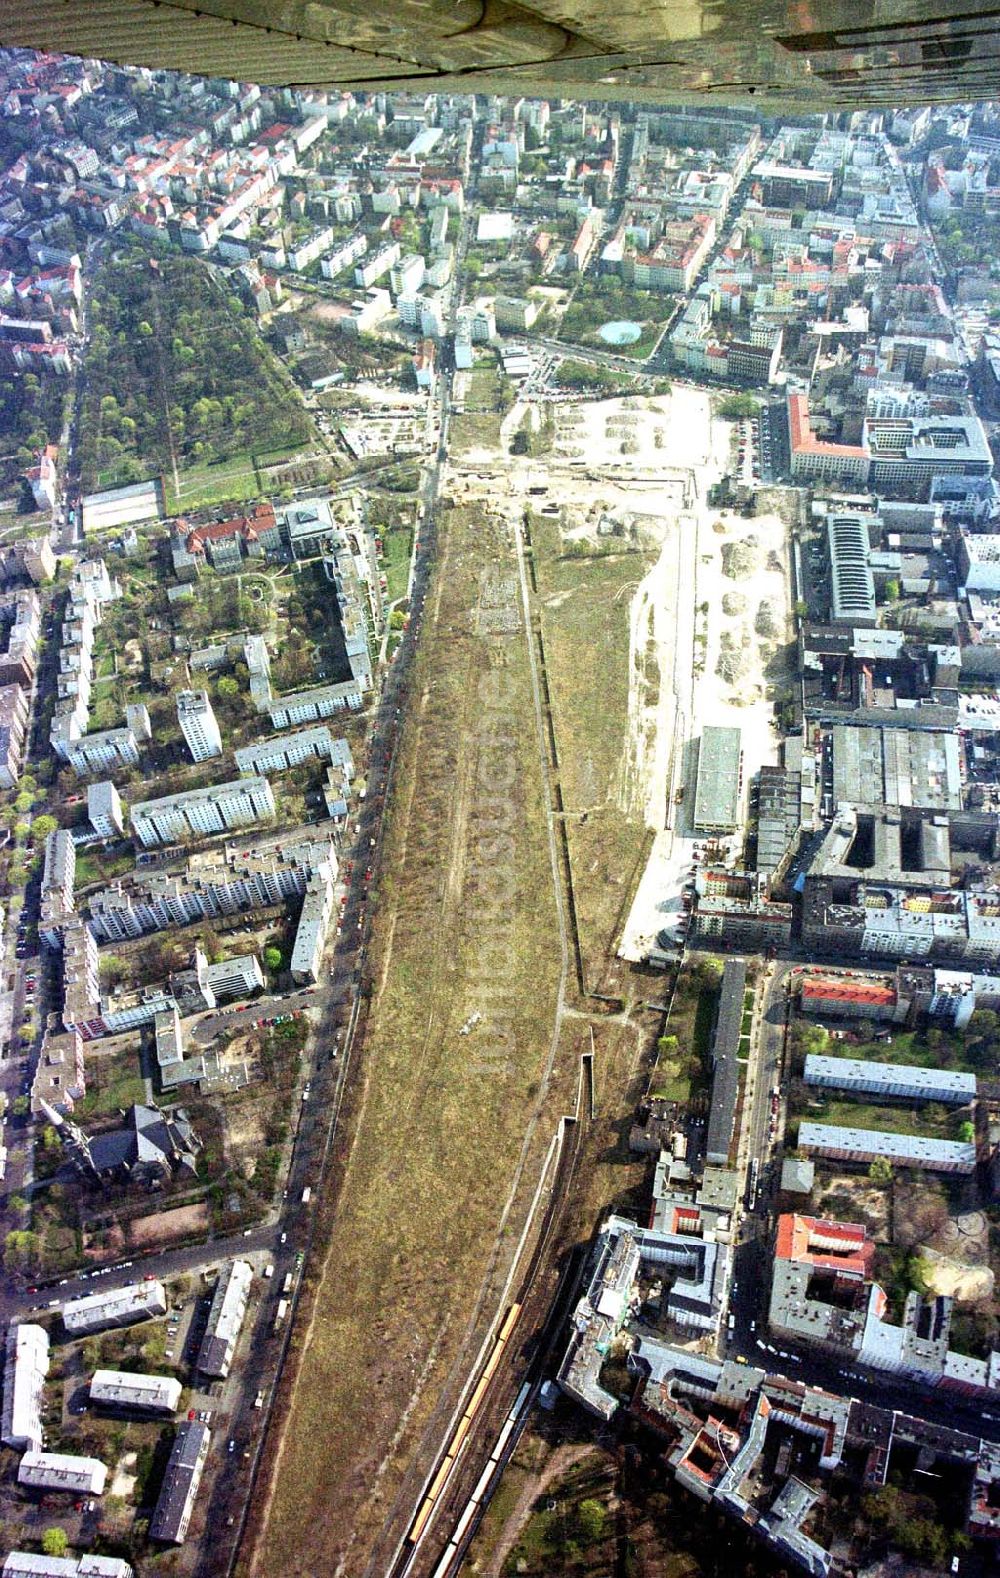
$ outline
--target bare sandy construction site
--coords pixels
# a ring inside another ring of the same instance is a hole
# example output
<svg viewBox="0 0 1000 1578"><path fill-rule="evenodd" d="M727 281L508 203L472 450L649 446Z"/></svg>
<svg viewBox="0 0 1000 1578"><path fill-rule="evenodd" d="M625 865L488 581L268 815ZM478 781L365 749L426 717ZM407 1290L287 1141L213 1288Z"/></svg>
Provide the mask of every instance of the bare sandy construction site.
<svg viewBox="0 0 1000 1578"><path fill-rule="evenodd" d="M550 453L543 460L503 456L504 491L514 519L527 502L558 519L565 545L599 552L624 542L639 544L651 562L623 614L629 625L629 693L617 794L621 810L654 833L653 850L626 920L619 950L624 959L637 962L682 912L680 892L691 865L693 839L690 821L698 740L705 724L734 725L742 729L745 783L764 763L778 760L767 666L791 636L787 528L776 514L749 518L707 506L708 489L732 467L733 424L715 417L709 392L682 387L665 396L559 404ZM481 450L465 456L470 493L482 482L495 487L496 451ZM518 404L502 423L503 449L525 420L525 408Z"/></svg>

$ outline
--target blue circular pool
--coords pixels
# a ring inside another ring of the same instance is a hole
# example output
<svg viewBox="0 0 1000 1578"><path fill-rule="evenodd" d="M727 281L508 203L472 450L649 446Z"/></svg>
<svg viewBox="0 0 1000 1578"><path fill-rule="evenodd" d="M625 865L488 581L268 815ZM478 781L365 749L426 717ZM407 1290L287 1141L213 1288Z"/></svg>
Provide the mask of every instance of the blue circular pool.
<svg viewBox="0 0 1000 1578"><path fill-rule="evenodd" d="M642 325L636 322L623 320L605 323L598 331L599 336L605 343L615 346L624 346L633 344L639 340L643 331Z"/></svg>

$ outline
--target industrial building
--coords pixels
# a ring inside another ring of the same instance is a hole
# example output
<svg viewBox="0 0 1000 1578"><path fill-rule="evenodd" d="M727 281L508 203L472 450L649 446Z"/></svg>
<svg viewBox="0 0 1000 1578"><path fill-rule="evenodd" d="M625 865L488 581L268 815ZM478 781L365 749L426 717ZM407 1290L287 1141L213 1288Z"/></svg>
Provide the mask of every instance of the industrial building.
<svg viewBox="0 0 1000 1578"><path fill-rule="evenodd" d="M962 781L959 740L955 733L872 727L834 726L831 730L833 774L833 796L835 804L847 803L857 807L901 806L936 810L960 810L962 806Z"/></svg>
<svg viewBox="0 0 1000 1578"><path fill-rule="evenodd" d="M699 749L694 815L694 830L700 834L731 833L738 823L742 786L742 763L741 730L732 727L706 726L702 733Z"/></svg>
<svg viewBox="0 0 1000 1578"><path fill-rule="evenodd" d="M183 1544L195 1503L205 1460L209 1451L210 1431L205 1424L197 1420L185 1420L179 1426L164 1476L161 1489L149 1528L149 1538L163 1543Z"/></svg>
<svg viewBox="0 0 1000 1578"><path fill-rule="evenodd" d="M62 1318L67 1333L74 1338L110 1328L129 1325L139 1321L156 1318L166 1314L167 1302L165 1290L161 1282L155 1280L128 1285L67 1301L62 1307Z"/></svg>
<svg viewBox="0 0 1000 1578"><path fill-rule="evenodd" d="M939 1102L951 1105L965 1105L976 1100L976 1075L934 1068L873 1062L866 1059L846 1058L809 1054L805 1058L804 1078L806 1083L815 1087L923 1102Z"/></svg>
<svg viewBox="0 0 1000 1578"><path fill-rule="evenodd" d="M867 520L861 515L835 514L827 521L827 538L831 585L831 623L855 626L873 626L878 622L874 580L869 561L871 551Z"/></svg>
<svg viewBox="0 0 1000 1578"><path fill-rule="evenodd" d="M44 1385L49 1366L49 1338L45 1329L34 1323L12 1323L7 1330L3 1387L2 1442L17 1451L40 1450L43 1436L41 1415Z"/></svg>
<svg viewBox="0 0 1000 1578"><path fill-rule="evenodd" d="M221 1272L214 1292L205 1333L198 1356L197 1367L203 1374L217 1378L224 1378L228 1375L245 1315L249 1292L253 1277L253 1269L247 1261L237 1259L228 1264Z"/></svg>
<svg viewBox="0 0 1000 1578"><path fill-rule="evenodd" d="M35 1489L50 1491L60 1491L79 1496L100 1496L104 1490L108 1471L105 1464L93 1457L29 1450L22 1457L17 1476L19 1484Z"/></svg>
<svg viewBox="0 0 1000 1578"><path fill-rule="evenodd" d="M107 1407L140 1414L172 1414L176 1412L182 1391L181 1382L175 1378L100 1369L93 1374L90 1385L90 1401Z"/></svg>
<svg viewBox="0 0 1000 1578"><path fill-rule="evenodd" d="M136 803L131 807L130 817L133 833L145 849L171 843L193 836L203 836L253 824L275 816L275 802L270 785L264 777L247 777L230 782L162 797L153 801Z"/></svg>
<svg viewBox="0 0 1000 1578"><path fill-rule="evenodd" d="M807 1121L799 1124L797 1145L808 1153L844 1161L869 1164L877 1159L884 1159L892 1165L928 1171L969 1175L977 1164L975 1143L956 1142L916 1135L907 1135L892 1131L862 1129Z"/></svg>

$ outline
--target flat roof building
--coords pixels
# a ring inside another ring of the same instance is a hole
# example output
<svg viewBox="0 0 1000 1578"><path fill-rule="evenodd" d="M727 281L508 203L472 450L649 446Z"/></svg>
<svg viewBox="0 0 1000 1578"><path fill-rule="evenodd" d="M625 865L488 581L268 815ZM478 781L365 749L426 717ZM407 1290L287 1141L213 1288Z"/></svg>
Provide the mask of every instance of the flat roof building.
<svg viewBox="0 0 1000 1578"><path fill-rule="evenodd" d="M296 724L313 722L346 710L359 711L363 705L362 687L357 679L336 684L313 688L276 698L264 704L261 710L268 712L273 728L284 729Z"/></svg>
<svg viewBox="0 0 1000 1578"><path fill-rule="evenodd" d="M954 732L837 725L831 729L834 803L863 807L897 806L936 810L962 810L962 783L960 741Z"/></svg>
<svg viewBox="0 0 1000 1578"><path fill-rule="evenodd" d="M72 1336L80 1336L113 1327L124 1326L140 1321L156 1318L166 1314L167 1304L165 1290L161 1282L155 1280L132 1284L68 1301L62 1307L62 1318L66 1331Z"/></svg>
<svg viewBox="0 0 1000 1578"><path fill-rule="evenodd" d="M88 785L87 792L87 812L89 821L97 837L107 841L124 837L124 823L121 799L114 782L110 780L102 780Z"/></svg>
<svg viewBox="0 0 1000 1578"><path fill-rule="evenodd" d="M797 1147L812 1154L867 1164L881 1157L893 1165L931 1171L969 1175L977 1164L975 1143L954 1142L918 1135L907 1135L892 1131L862 1129L822 1123L804 1121L799 1124Z"/></svg>
<svg viewBox="0 0 1000 1578"><path fill-rule="evenodd" d="M738 1055L746 988L746 964L742 958L732 958L725 961L712 1050L713 1068L712 1098L706 1140L706 1160L710 1165L727 1166L732 1141L739 1090L739 1070Z"/></svg>
<svg viewBox="0 0 1000 1578"><path fill-rule="evenodd" d="M816 1087L920 1101L962 1105L976 1101L977 1084L975 1075L942 1069L874 1062L864 1059L832 1057L808 1053L805 1060L804 1078L806 1083Z"/></svg>
<svg viewBox="0 0 1000 1578"><path fill-rule="evenodd" d="M49 1366L49 1338L45 1329L34 1323L12 1323L7 1331L3 1391L2 1436L3 1443L17 1451L40 1450L42 1442L41 1414L44 1385Z"/></svg>
<svg viewBox="0 0 1000 1578"><path fill-rule="evenodd" d="M315 982L318 978L328 930L334 907L336 868L331 864L325 864L310 876L304 896L289 966L294 979L298 982Z"/></svg>
<svg viewBox="0 0 1000 1578"><path fill-rule="evenodd" d="M192 759L198 763L220 756L223 750L220 730L207 691L180 691L176 698L177 719Z"/></svg>
<svg viewBox="0 0 1000 1578"><path fill-rule="evenodd" d="M197 1367L203 1374L224 1379L228 1375L244 1318L253 1274L252 1266L246 1261L238 1259L228 1264L221 1272L214 1292L205 1333L198 1356Z"/></svg>
<svg viewBox="0 0 1000 1578"><path fill-rule="evenodd" d="M827 537L831 582L831 623L855 626L873 626L878 622L874 580L869 561L870 543L867 521L861 515L836 514L827 521Z"/></svg>
<svg viewBox="0 0 1000 1578"><path fill-rule="evenodd" d="M319 759L347 767L349 775L354 771L348 742L333 737L327 725L317 725L236 749L233 756L240 773L264 773L284 771L311 759Z"/></svg>
<svg viewBox="0 0 1000 1578"><path fill-rule="evenodd" d="M180 1381L172 1377L99 1369L93 1375L90 1386L90 1398L92 1402L119 1409L141 1413L172 1414L177 1411L182 1389Z"/></svg>
<svg viewBox="0 0 1000 1578"><path fill-rule="evenodd" d="M737 728L708 725L703 729L699 749L694 815L694 831L705 833L730 833L737 827L742 786L742 764L741 731Z"/></svg>
<svg viewBox="0 0 1000 1578"><path fill-rule="evenodd" d="M163 1543L183 1544L195 1503L205 1460L209 1451L210 1431L206 1425L196 1420L185 1420L179 1426L164 1476L160 1493L149 1527L149 1538Z"/></svg>
<svg viewBox="0 0 1000 1578"><path fill-rule="evenodd" d="M274 796L268 781L260 777L247 777L230 782L187 791L132 805L130 815L133 832L140 843L147 848L182 840L190 836L205 836L273 818L275 814Z"/></svg>
<svg viewBox="0 0 1000 1578"><path fill-rule="evenodd" d="M135 1578L134 1570L124 1559L87 1554L76 1557L51 1557L41 1554L13 1551L6 1557L0 1578Z"/></svg>
<svg viewBox="0 0 1000 1578"><path fill-rule="evenodd" d="M105 1464L92 1457L28 1450L22 1457L18 1473L18 1483L36 1489L67 1492L71 1494L97 1496L103 1494L108 1471Z"/></svg>

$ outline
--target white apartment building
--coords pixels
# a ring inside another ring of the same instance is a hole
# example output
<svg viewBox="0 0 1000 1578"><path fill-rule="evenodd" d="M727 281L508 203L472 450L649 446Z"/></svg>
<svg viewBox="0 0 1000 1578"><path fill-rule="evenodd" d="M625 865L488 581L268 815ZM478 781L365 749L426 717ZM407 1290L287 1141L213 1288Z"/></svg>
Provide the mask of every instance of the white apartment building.
<svg viewBox="0 0 1000 1578"><path fill-rule="evenodd" d="M2 1436L3 1443L17 1451L40 1450L42 1441L42 1426L41 1415L44 1385L49 1366L49 1337L43 1327L32 1323L11 1324L7 1331L3 1391Z"/></svg>
<svg viewBox="0 0 1000 1578"><path fill-rule="evenodd" d="M275 802L270 785L264 777L248 777L231 782L138 803L131 808L130 817L134 835L146 849L194 836L204 836L272 818L275 814Z"/></svg>
<svg viewBox="0 0 1000 1578"><path fill-rule="evenodd" d="M139 750L135 734L131 728L125 727L85 735L67 745L65 752L66 759L78 774L82 775L111 769L123 765L128 766L137 764L139 760Z"/></svg>
<svg viewBox="0 0 1000 1578"><path fill-rule="evenodd" d="M59 948L62 927L74 911L74 884L76 864L76 846L70 833L63 829L56 829L46 837L41 894L39 933L53 948Z"/></svg>
<svg viewBox="0 0 1000 1578"><path fill-rule="evenodd" d="M277 842L262 850L242 849L239 845L215 848L193 854L182 871L144 870L130 885L116 884L92 896L90 903L90 929L100 940L117 941L177 925L185 925L204 917L227 915L278 905L304 893L309 878L324 862L336 866L336 856L329 837L319 837L286 844Z"/></svg>
<svg viewBox="0 0 1000 1578"><path fill-rule="evenodd" d="M307 884L290 963L290 971L297 982L314 982L318 979L328 930L334 906L336 867L332 864L323 866L311 876Z"/></svg>
<svg viewBox="0 0 1000 1578"><path fill-rule="evenodd" d="M223 750L220 729L206 690L189 691L185 690L177 693L176 704L178 722L193 761L199 763L221 755Z"/></svg>
<svg viewBox="0 0 1000 1578"><path fill-rule="evenodd" d="M362 706L362 691L359 683L353 680L340 684L315 688L277 698L266 709L274 728L279 729L295 724L312 722L345 710L360 710Z"/></svg>
<svg viewBox="0 0 1000 1578"><path fill-rule="evenodd" d="M352 774L353 770L349 746L345 740L334 738L326 725L320 725L277 737L271 740L237 749L233 754L240 773L257 773L280 772L315 758L341 764Z"/></svg>
<svg viewBox="0 0 1000 1578"><path fill-rule="evenodd" d="M110 841L124 836L124 820L121 800L115 784L110 780L102 780L87 786L87 806L88 818L95 833L99 838Z"/></svg>
<svg viewBox="0 0 1000 1578"><path fill-rule="evenodd" d="M182 1390L181 1382L172 1377L99 1369L94 1372L90 1385L90 1401L109 1407L145 1413L173 1414L177 1410Z"/></svg>
<svg viewBox="0 0 1000 1578"><path fill-rule="evenodd" d="M217 1000L246 996L265 986L265 978L258 957L252 953L235 957L208 966L206 973L206 984Z"/></svg>
<svg viewBox="0 0 1000 1578"><path fill-rule="evenodd" d="M167 1310L167 1300L162 1282L155 1281L132 1284L70 1300L62 1306L62 1319L67 1333L73 1337L79 1337L110 1328L124 1326L165 1315Z"/></svg>
<svg viewBox="0 0 1000 1578"><path fill-rule="evenodd" d="M34 1489L65 1492L70 1494L96 1496L103 1494L108 1471L105 1464L92 1457L28 1450L22 1458L18 1473L18 1483Z"/></svg>

